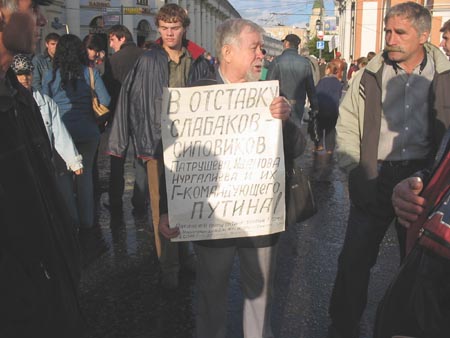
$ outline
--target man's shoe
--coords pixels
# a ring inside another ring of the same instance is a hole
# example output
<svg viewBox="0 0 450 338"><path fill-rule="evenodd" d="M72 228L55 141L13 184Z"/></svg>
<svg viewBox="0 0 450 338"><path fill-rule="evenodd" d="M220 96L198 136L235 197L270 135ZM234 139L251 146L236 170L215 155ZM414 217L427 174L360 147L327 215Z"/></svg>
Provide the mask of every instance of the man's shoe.
<svg viewBox="0 0 450 338"><path fill-rule="evenodd" d="M112 204L105 202L104 201L103 205L110 213L115 215L119 215L123 213L123 206L121 203L117 204Z"/></svg>
<svg viewBox="0 0 450 338"><path fill-rule="evenodd" d="M96 227L91 228L80 228L78 234L81 254L82 266L85 267L97 259L109 250L108 246L105 242L101 234L101 230Z"/></svg>
<svg viewBox="0 0 450 338"><path fill-rule="evenodd" d="M133 215L137 217L142 217L147 215L147 208L139 207L133 207L132 212Z"/></svg>
<svg viewBox="0 0 450 338"><path fill-rule="evenodd" d="M133 212L134 211L138 213L145 213L147 210L148 204L146 200L143 201L137 198L133 198L132 196L131 200L131 204L133 208Z"/></svg>

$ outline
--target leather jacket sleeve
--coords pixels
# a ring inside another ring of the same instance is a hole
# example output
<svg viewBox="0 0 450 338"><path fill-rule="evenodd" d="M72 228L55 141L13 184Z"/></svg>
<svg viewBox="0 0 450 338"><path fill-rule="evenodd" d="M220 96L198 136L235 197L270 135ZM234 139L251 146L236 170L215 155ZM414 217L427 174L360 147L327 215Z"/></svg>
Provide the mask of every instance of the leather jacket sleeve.
<svg viewBox="0 0 450 338"><path fill-rule="evenodd" d="M115 116L112 125L107 150L109 154L122 157L128 145L128 139L131 136L136 147L137 156L142 158L149 157L156 157L161 156L161 120L162 98L163 89L168 83L169 79L167 61L167 56L163 50L157 48L144 52L137 61L132 69L128 74L123 83L116 106Z"/></svg>

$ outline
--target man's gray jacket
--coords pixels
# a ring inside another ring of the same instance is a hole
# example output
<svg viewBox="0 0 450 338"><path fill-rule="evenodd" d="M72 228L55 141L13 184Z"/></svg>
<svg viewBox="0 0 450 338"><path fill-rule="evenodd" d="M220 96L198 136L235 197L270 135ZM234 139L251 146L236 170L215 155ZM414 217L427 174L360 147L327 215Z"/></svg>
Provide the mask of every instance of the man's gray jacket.
<svg viewBox="0 0 450 338"><path fill-rule="evenodd" d="M266 80L279 80L280 88L280 95L286 97L291 103L294 108L297 115L301 118L303 114L306 96L307 95L310 102L310 106L311 110L318 110L318 103L314 83L312 72L311 63L308 59L298 54L297 50L293 48L288 48L283 51L281 55L274 59L269 68Z"/></svg>
<svg viewBox="0 0 450 338"><path fill-rule="evenodd" d="M382 105L382 75L385 58L384 54L379 54L365 67L364 71L358 72L344 98L340 106L337 127L337 142L338 146L337 153L339 165L349 174L349 186L350 198L354 201L364 201L370 196L375 196L373 190L377 186L373 183L378 176L377 165L377 157L381 123ZM450 123L450 63L439 49L430 44L426 44L427 57L432 58L435 65L435 75L430 87L429 100L429 134L431 146L430 160L432 159L441 140Z"/></svg>

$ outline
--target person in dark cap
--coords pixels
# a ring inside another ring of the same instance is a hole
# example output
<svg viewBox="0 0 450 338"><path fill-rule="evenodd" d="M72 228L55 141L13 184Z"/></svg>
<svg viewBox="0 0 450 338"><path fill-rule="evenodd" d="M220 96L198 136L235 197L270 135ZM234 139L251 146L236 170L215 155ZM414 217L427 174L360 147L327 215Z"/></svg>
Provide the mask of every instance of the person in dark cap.
<svg viewBox="0 0 450 338"><path fill-rule="evenodd" d="M281 55L274 59L269 68L266 80L279 80L280 86L280 95L286 97L291 104L295 112L294 116L298 119L299 124L303 117L306 95L308 96L311 110L318 111L318 105L312 71L310 61L304 57L298 54L298 50L301 40L296 34L289 34L282 40L284 49Z"/></svg>
<svg viewBox="0 0 450 338"><path fill-rule="evenodd" d="M288 42L290 43L292 49L294 47L298 49L299 44L300 46L301 40L297 35L293 34L288 34L282 41L283 43L287 41Z"/></svg>
<svg viewBox="0 0 450 338"><path fill-rule="evenodd" d="M15 54L11 67L16 75L19 82L27 89L32 92L33 97L38 105L50 142L52 149L55 149L65 162L68 169L72 171L77 175L81 175L83 171L82 157L78 152L69 133L66 128L61 119L58 105L51 98L32 87L34 66L30 58L23 54Z"/></svg>
<svg viewBox="0 0 450 338"><path fill-rule="evenodd" d="M19 53L32 54L36 44L37 28L46 24L45 19L39 10L39 5L51 4L51 1L11 0L0 0L0 206L0 337L17 338L30 337L63 338L73 338L80 337L81 317L78 298L77 285L80 277L78 251L73 228L66 216L67 212L57 188L51 161L51 146L38 107L31 93L19 83L11 65L14 55Z"/></svg>

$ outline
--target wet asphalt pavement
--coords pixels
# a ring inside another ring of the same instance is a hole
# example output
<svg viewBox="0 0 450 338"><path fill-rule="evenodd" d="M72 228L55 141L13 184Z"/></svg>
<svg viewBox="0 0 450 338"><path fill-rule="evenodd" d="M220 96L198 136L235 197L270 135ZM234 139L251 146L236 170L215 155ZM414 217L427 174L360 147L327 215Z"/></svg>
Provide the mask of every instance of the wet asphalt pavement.
<svg viewBox="0 0 450 338"><path fill-rule="evenodd" d="M102 255L91 259L83 271L81 283L81 304L87 324L86 335L82 338L193 338L195 293L193 276L182 275L180 286L176 291L168 292L159 286L159 271L154 244L154 236L149 212L142 214L134 214L130 202L134 180L131 155L126 164L126 190L123 198L124 208L122 215L112 215L103 204L108 202L107 187L109 160L100 153L99 162L100 179L103 192L98 209L98 220L103 240L99 245L106 247ZM273 308L272 320L275 338L325 338L328 324L327 308L336 271L337 259L344 237L349 204L346 177L336 166L332 157L325 154L313 155L311 143L299 161L310 175L319 211L314 217L287 230L281 237L275 286L275 300ZM377 305L399 262L395 232L391 229L383 242L377 264L373 270L367 307L361 325L361 338L372 338L372 328ZM230 283L228 338L243 338L240 312L242 308L242 297L239 289L238 266L236 261Z"/></svg>

